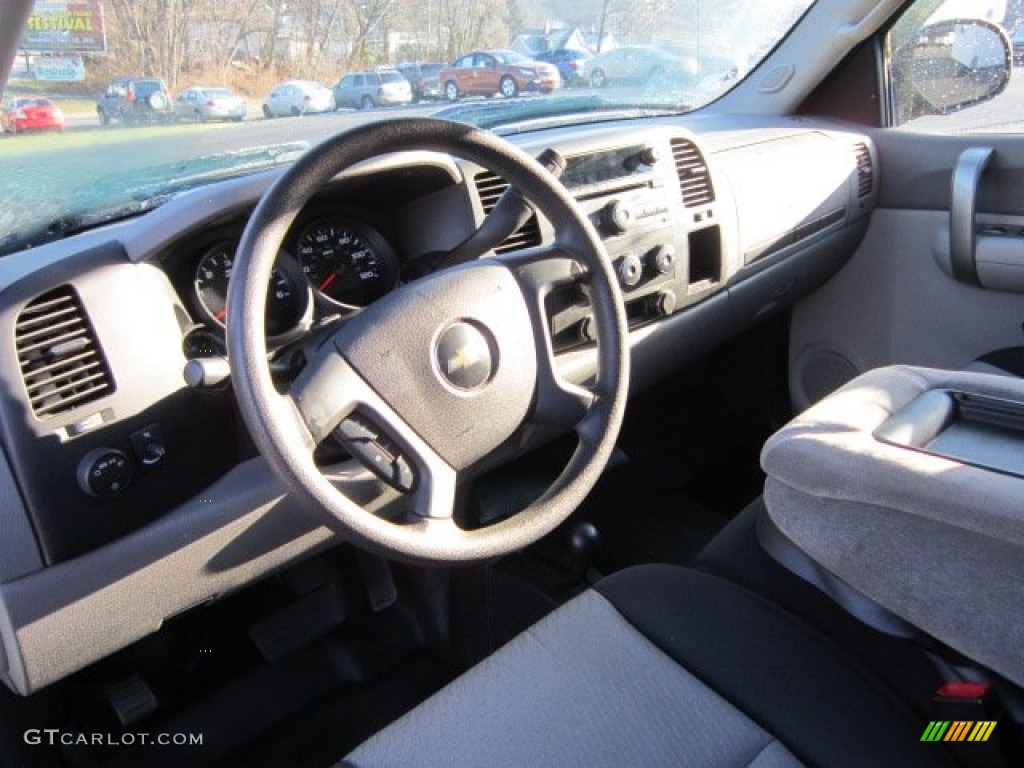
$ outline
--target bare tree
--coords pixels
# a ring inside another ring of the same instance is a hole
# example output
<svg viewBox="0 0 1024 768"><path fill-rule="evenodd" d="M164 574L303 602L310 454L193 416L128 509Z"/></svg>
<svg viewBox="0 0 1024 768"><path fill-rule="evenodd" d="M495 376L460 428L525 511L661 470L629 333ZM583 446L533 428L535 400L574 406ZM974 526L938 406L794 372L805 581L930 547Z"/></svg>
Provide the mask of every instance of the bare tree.
<svg viewBox="0 0 1024 768"><path fill-rule="evenodd" d="M185 44L188 38L190 15L194 0L113 0L114 26L120 33L117 38L121 54L136 59L138 69L144 74L164 77L174 86L186 63Z"/></svg>

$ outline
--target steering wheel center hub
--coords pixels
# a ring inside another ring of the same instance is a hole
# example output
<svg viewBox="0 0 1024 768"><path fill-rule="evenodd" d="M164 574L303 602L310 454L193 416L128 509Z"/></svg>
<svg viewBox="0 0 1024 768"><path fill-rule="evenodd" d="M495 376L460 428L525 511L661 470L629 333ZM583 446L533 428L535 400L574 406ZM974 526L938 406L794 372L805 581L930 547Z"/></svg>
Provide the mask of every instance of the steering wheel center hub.
<svg viewBox="0 0 1024 768"><path fill-rule="evenodd" d="M493 342L489 334L485 331L466 321L457 321L448 327L439 334L434 350L434 358L438 373L443 382L461 392L472 392L483 388L493 376L497 362L497 356L493 351Z"/></svg>

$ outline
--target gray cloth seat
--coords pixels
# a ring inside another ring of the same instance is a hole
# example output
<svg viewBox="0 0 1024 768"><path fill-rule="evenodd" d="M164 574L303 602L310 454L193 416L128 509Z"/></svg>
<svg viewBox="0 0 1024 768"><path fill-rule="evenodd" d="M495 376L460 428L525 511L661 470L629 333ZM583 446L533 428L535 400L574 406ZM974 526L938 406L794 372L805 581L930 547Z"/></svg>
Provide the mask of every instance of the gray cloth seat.
<svg viewBox="0 0 1024 768"><path fill-rule="evenodd" d="M618 573L557 610L411 712L360 746L341 764L348 767L557 766L711 767L716 766L948 766L942 744L921 745L920 736L927 724L846 653L786 611L735 584L709 574L673 566L642 566Z"/></svg>

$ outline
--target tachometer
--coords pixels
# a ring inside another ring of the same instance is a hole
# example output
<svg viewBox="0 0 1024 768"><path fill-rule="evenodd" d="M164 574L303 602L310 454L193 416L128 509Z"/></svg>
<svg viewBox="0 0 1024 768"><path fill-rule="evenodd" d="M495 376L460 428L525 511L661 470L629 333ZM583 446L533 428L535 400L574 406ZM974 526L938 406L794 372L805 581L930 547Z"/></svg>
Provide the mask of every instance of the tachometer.
<svg viewBox="0 0 1024 768"><path fill-rule="evenodd" d="M309 289L298 267L288 254L282 253L275 264L268 289L265 323L267 337L279 337L285 335L301 326L310 308ZM234 246L229 243L221 243L211 248L202 255L196 267L194 283L194 291L200 309L207 315L206 319L221 327L225 326L227 315L227 292L234 261Z"/></svg>
<svg viewBox="0 0 1024 768"><path fill-rule="evenodd" d="M297 242L297 257L304 273L318 294L332 302L347 307L364 307L396 286L398 276L397 260L390 246L375 230L354 221L343 219L321 219L308 226L300 235Z"/></svg>

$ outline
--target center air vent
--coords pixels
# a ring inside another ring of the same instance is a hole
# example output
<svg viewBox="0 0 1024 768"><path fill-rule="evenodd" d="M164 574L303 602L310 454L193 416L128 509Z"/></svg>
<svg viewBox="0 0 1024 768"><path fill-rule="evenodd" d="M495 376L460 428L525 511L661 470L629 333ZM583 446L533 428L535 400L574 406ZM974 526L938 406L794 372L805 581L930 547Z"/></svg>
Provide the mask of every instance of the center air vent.
<svg viewBox="0 0 1024 768"><path fill-rule="evenodd" d="M693 142L685 139L676 138L671 141L672 154L677 169L683 201L686 207L694 207L714 202L715 196L708 168L700 151Z"/></svg>
<svg viewBox="0 0 1024 768"><path fill-rule="evenodd" d="M539 226L536 216L532 215L521 228L504 240L494 251L499 254L522 249L539 245L541 241ZM494 173L486 171L476 175L474 179L484 213L489 214L509 184Z"/></svg>
<svg viewBox="0 0 1024 768"><path fill-rule="evenodd" d="M15 334L16 351L23 380L33 412L38 418L47 418L107 395L115 389L111 374L95 335L77 295L70 286L63 286L33 300L22 309L16 321Z"/></svg>
<svg viewBox="0 0 1024 768"><path fill-rule="evenodd" d="M858 197L864 197L870 195L873 189L874 170L870 151L868 147L865 143L858 143L854 145L854 150L856 161L858 184Z"/></svg>

